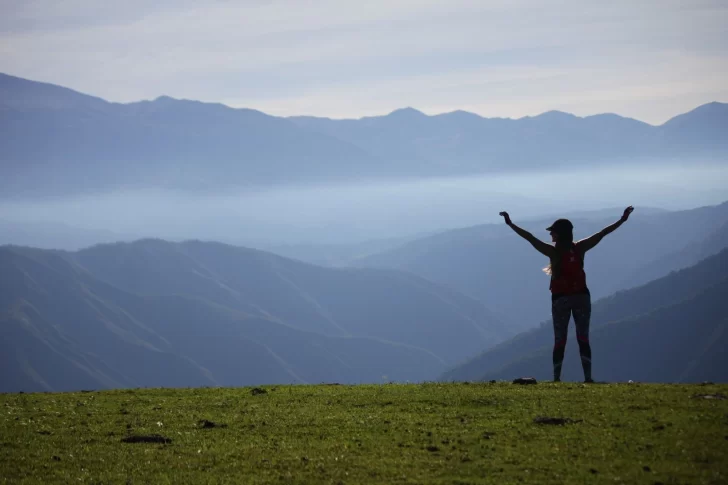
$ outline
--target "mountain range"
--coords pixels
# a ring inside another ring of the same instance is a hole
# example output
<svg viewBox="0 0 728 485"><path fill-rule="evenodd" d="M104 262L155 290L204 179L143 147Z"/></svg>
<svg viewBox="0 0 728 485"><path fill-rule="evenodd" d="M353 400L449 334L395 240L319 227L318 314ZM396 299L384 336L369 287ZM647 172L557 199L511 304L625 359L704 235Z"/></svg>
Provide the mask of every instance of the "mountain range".
<svg viewBox="0 0 728 485"><path fill-rule="evenodd" d="M156 187L203 190L217 190L279 183L474 174L496 171L579 166L681 157L709 157L728 152L728 139L723 135L728 121L728 104L706 103L657 127L610 113L582 118L556 111L519 119L492 119L461 111L429 116L409 107L383 116L349 120L303 117L279 118L252 109L235 109L219 104L160 97L154 100L124 104L113 103L61 87L0 73L0 143L2 147L0 189L5 197L81 193L123 188Z"/></svg>
<svg viewBox="0 0 728 485"><path fill-rule="evenodd" d="M512 326L520 330L531 328L550 317L549 277L541 271L549 261L502 223L481 225L452 230L413 240L401 246L353 260L350 264L359 267L396 269L416 274L431 281L441 283L481 301L489 308L499 311ZM594 298L605 297L617 291L637 286L682 268L689 266L727 246L728 202L722 204L681 211L647 211L643 213L638 208L624 225L601 241L585 258L586 281ZM561 214L573 221L575 240L587 237L619 219L622 210L615 209L612 217ZM514 218L514 222L548 243L548 233L546 229L555 219L541 219L521 221Z"/></svg>
<svg viewBox="0 0 728 485"><path fill-rule="evenodd" d="M301 382L348 383L398 381L505 379L524 374L550 378L550 340L548 278L541 272L546 260L503 224L487 224L433 233L330 246L282 245L277 250L300 261L263 251L212 242L147 239L98 245L72 251L0 245L0 392L130 387L231 386ZM465 175L562 167L586 167L679 160L686 165L703 157L722 161L728 153L728 104L708 103L656 127L611 113L581 118L557 111L519 119L491 119L461 111L430 116L411 108L357 120L271 116L258 111L166 97L126 104L113 103L57 86L0 74L0 199L39 200L44 197L143 188L220 192L281 184ZM592 334L597 378L611 380L684 381L725 380L727 331L728 202L684 211L637 210L625 225L586 256L587 276L594 300ZM86 247L89 241L116 241L122 236L106 231L81 232L65 226L0 220L4 241L52 240L68 248ZM574 211L570 215L577 238L586 237L618 219L620 213ZM569 380L580 377L573 335L563 375ZM553 219L514 220L543 239Z"/></svg>
<svg viewBox="0 0 728 485"><path fill-rule="evenodd" d="M390 270L321 268L256 250L202 242L171 243L158 240L144 240L135 242L100 245L76 253L9 246L0 247L0 392L126 387L232 386L283 383L418 381L431 379L467 355L473 355L514 333L478 301L410 274Z"/></svg>
<svg viewBox="0 0 728 485"><path fill-rule="evenodd" d="M227 386L304 382L365 382L443 380L509 379L523 374L549 379L552 330L547 319L514 323L514 308L543 304L523 291L535 277L515 263L531 250L525 244L498 252L497 240L517 237L504 226L485 225L437 234L403 244L404 250L387 250L378 257L392 261L409 256L423 268L443 258L433 281L400 269L357 267L324 268L258 250L200 241L177 243L154 240L99 245L73 252L2 245L0 252L0 392L130 387ZM609 296L593 298L592 336L597 378L611 380L680 381L727 380L724 350L728 333L724 295L728 289L728 241L725 237L726 204L687 211L648 211L643 220L629 218L636 232L617 244L603 264L615 273L610 282L623 285ZM499 284L502 293L468 296L447 281L447 267L455 275L463 269ZM639 268L638 258L658 279L628 289L624 277ZM580 378L573 335L563 372L566 379ZM641 245L627 262L613 263L629 247ZM506 279L495 272L503 263L509 271L525 271ZM688 237L659 242L670 230ZM471 265L454 265L453 255L471 259ZM587 265L589 276L600 267L593 258ZM582 221L598 224L599 213ZM517 288L509 298L506 286Z"/></svg>

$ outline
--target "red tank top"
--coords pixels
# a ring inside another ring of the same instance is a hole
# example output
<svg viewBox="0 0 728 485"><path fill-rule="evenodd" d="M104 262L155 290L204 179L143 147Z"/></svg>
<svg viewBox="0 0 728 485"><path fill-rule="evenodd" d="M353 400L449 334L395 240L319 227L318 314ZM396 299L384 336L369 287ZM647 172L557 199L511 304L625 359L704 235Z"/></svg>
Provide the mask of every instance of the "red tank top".
<svg viewBox="0 0 728 485"><path fill-rule="evenodd" d="M560 265L557 276L552 275L550 286L551 294L577 294L587 291L586 278L583 266L583 260L574 244L571 249L561 255Z"/></svg>

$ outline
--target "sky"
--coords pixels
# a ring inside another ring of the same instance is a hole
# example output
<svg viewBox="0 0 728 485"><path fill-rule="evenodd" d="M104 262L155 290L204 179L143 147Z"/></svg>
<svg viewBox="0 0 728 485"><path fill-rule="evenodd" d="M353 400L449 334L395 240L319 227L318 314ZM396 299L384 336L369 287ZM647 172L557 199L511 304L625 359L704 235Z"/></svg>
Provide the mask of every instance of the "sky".
<svg viewBox="0 0 728 485"><path fill-rule="evenodd" d="M598 0L523 1L519 0L245 0L177 0L102 2L95 0L0 0L0 72L60 85L116 102L131 102L165 95L257 109L278 116L307 115L344 118L381 115L409 105L430 115L462 109L488 117L520 118L558 109L581 116L610 112L656 124L710 101L728 102L728 0Z"/></svg>

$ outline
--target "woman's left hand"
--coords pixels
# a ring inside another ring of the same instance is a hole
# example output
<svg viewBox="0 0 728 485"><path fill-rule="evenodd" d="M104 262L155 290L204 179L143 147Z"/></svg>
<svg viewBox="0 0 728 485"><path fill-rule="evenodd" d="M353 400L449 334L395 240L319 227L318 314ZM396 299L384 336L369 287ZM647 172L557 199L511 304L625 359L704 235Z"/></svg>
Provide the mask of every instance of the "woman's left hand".
<svg viewBox="0 0 728 485"><path fill-rule="evenodd" d="M632 206L630 206L625 209L621 218L622 221L624 222L628 220L630 214L634 211L634 207Z"/></svg>

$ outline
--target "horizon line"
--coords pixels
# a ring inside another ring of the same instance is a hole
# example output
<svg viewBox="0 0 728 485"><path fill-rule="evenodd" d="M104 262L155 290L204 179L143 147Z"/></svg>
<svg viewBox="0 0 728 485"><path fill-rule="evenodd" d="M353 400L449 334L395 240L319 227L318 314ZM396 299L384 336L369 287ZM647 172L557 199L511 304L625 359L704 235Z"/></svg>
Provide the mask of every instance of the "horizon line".
<svg viewBox="0 0 728 485"><path fill-rule="evenodd" d="M602 112L581 116L568 112L555 109L548 110L534 115L527 115L516 118L512 117L488 117L475 112L459 109L432 114L428 114L416 108L409 106L398 108L384 114L355 117L334 117L311 114L300 114L281 116L271 114L256 108L229 105L219 101L205 101L197 99L183 98L176 98L168 95L162 94L150 99L142 99L127 102L111 101L104 98L83 92L70 87L39 80L25 78L0 71L0 75L28 82L45 85L68 90L81 95L97 99L110 104L128 105L147 102L155 102L164 98L179 101L215 105L219 105L232 110L246 110L259 112L267 116L284 119L297 118L314 118L335 121L359 121L369 119L387 117L399 112L412 112L429 118L460 113L468 114L487 120L510 120L515 121L532 118L536 118L550 113L561 114L581 119L599 116L611 115L656 127L662 126L677 117L691 112L704 106L715 104L728 104L728 101L713 100L698 105L688 111L675 114L661 124L655 124L613 112Z"/></svg>

